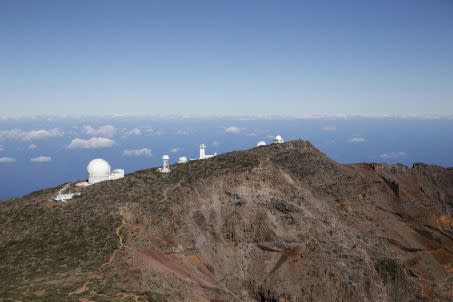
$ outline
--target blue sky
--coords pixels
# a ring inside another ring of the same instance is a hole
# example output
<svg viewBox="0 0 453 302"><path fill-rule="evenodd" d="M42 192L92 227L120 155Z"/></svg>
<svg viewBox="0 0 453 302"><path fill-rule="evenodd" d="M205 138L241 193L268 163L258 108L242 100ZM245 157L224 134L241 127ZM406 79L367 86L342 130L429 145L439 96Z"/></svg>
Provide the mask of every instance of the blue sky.
<svg viewBox="0 0 453 302"><path fill-rule="evenodd" d="M346 114L382 115L386 114L453 115L453 0L343 1L97 1L44 1L1 0L0 8L0 116L52 114L98 115L102 114L195 115L287 115Z"/></svg>

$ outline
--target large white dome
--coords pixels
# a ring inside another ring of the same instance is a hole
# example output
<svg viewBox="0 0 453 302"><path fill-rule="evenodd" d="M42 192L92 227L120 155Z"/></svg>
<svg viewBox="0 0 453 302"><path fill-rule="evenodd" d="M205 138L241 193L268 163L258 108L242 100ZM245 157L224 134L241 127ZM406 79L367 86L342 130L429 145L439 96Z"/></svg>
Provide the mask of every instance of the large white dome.
<svg viewBox="0 0 453 302"><path fill-rule="evenodd" d="M111 167L108 162L102 159L94 159L89 163L87 167L87 171L90 177L106 177L108 178L111 172Z"/></svg>

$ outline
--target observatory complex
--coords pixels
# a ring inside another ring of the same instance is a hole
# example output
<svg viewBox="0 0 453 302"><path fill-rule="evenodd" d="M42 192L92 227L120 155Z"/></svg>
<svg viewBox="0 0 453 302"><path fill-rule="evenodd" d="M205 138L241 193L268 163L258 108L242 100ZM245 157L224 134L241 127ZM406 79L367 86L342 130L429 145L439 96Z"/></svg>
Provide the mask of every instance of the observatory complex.
<svg viewBox="0 0 453 302"><path fill-rule="evenodd" d="M206 154L206 145L204 144L200 144L199 149L199 158L190 160L200 160L207 159L213 157L217 155L217 153L211 154ZM162 158L163 162L162 168L158 168L158 172L159 171L163 173L167 173L171 171L170 169L169 160L170 159L168 155L164 155ZM179 158L178 163L181 164L187 163L189 161L187 157L183 156Z"/></svg>
<svg viewBox="0 0 453 302"><path fill-rule="evenodd" d="M80 182L75 184L75 187L85 187L99 182L124 178L125 173L123 169L116 169L112 171L110 164L103 159L97 158L90 161L87 167L88 177L88 182ZM64 202L82 194L80 192L72 193L69 192L63 193L70 188L70 184L67 184L60 190L54 200ZM201 160L210 158L216 156L218 153L210 154L206 154L206 144L200 144L199 149L199 158L194 160ZM162 157L163 162L162 167L158 169L159 172L166 173L171 172L169 161L170 159L169 155L165 154ZM273 144L280 144L284 142L283 138L279 134L273 138ZM188 158L184 156L179 158L178 163L183 164L188 162ZM257 147L266 145L266 142L261 140L256 145Z"/></svg>
<svg viewBox="0 0 453 302"><path fill-rule="evenodd" d="M84 181L75 184L75 187L85 187L100 182L108 180L114 180L124 178L125 173L123 169L116 169L112 171L110 164L103 159L98 158L90 161L87 167L88 177L88 182ZM77 192L73 193L69 192L64 192L71 188L71 184L67 184L58 192L58 195L53 199L60 202L65 202L73 198L81 195L81 192ZM199 158L194 160L201 160L210 158L216 156L218 153L210 154L206 154L206 144L200 144L199 149ZM170 157L166 154L162 156L163 163L162 167L157 170L162 173L167 173L171 172L169 161ZM279 144L284 142L283 138L279 135L278 135L273 138L273 144ZM184 156L179 158L178 163L183 164L188 162L188 158ZM256 145L257 147L266 145L265 141L261 140Z"/></svg>
<svg viewBox="0 0 453 302"><path fill-rule="evenodd" d="M93 160L89 163L87 167L87 171L89 175L88 179L88 183L91 184L97 183L102 181L119 179L124 177L124 169L116 169L111 172L111 167L107 161L98 158Z"/></svg>
<svg viewBox="0 0 453 302"><path fill-rule="evenodd" d="M273 140L272 143L275 144L279 144L284 143L284 142L283 138L279 135L278 135L274 137L273 136ZM257 147L266 145L266 142L262 140L260 141L256 144Z"/></svg>
<svg viewBox="0 0 453 302"><path fill-rule="evenodd" d="M88 182L85 181L76 183L74 188L77 190L84 187L100 182L108 180L114 180L124 178L125 171L122 169L116 169L111 172L111 167L109 163L102 159L99 158L91 160L87 167L88 177ZM81 195L81 192L69 193L71 192L65 193L64 192L71 188L71 184L66 184L58 193L54 200L64 202L73 198Z"/></svg>

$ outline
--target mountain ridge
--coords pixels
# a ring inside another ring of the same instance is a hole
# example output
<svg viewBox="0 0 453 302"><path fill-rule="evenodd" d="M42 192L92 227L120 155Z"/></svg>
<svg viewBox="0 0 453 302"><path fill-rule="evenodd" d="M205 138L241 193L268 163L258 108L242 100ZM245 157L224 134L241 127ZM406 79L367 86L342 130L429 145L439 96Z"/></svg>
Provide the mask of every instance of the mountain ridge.
<svg viewBox="0 0 453 302"><path fill-rule="evenodd" d="M0 280L0 301L214 301L333 301L351 300L374 301L417 301L434 300L445 301L453 297L453 219L451 215L453 204L453 169L419 163L411 166L368 163L342 165L332 160L307 141L294 141L221 154L210 159L174 165L170 174L163 174L151 169L134 172L119 180L102 182L83 189L81 196L64 204L51 201L59 187L35 192L29 195L0 203Z"/></svg>

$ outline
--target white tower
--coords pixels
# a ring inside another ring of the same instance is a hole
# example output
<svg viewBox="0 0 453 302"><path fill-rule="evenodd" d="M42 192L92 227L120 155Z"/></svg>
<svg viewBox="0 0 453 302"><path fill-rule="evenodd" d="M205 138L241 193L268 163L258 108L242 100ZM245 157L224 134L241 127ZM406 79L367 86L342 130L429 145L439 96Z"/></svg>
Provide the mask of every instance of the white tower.
<svg viewBox="0 0 453 302"><path fill-rule="evenodd" d="M170 172L169 159L170 159L168 155L163 155L165 156L162 156L163 163L163 167L159 169L161 173L166 173Z"/></svg>
<svg viewBox="0 0 453 302"><path fill-rule="evenodd" d="M217 155L217 153L211 154L206 154L206 148L205 144L200 144L200 150L199 159L201 160L210 158Z"/></svg>
<svg viewBox="0 0 453 302"><path fill-rule="evenodd" d="M199 158L201 159L205 159L206 157L206 146L204 144L200 144L200 154Z"/></svg>
<svg viewBox="0 0 453 302"><path fill-rule="evenodd" d="M273 143L275 143L279 144L284 143L284 142L283 138L279 135L278 135L273 139Z"/></svg>

